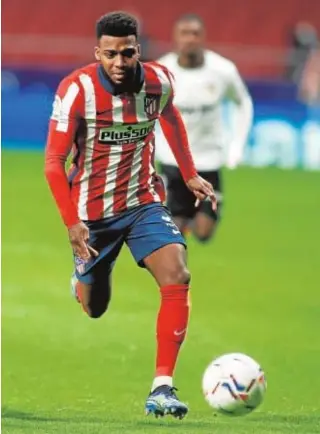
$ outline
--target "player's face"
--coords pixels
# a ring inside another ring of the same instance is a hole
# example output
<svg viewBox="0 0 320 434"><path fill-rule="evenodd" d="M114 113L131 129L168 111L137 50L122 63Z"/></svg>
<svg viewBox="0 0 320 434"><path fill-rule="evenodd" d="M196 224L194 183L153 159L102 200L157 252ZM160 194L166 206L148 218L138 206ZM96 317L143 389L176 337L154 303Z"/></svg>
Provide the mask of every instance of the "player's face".
<svg viewBox="0 0 320 434"><path fill-rule="evenodd" d="M137 43L136 37L132 35L124 37L116 37L105 35L103 35L100 39L97 47L95 47L95 57L102 65L106 73L115 85L120 85L128 79L128 78L133 76L140 54L140 47Z"/></svg>
<svg viewBox="0 0 320 434"><path fill-rule="evenodd" d="M174 33L174 37L178 53L188 56L196 55L200 51L202 50L204 38L204 30L202 24L195 20L193 21L184 21L177 23Z"/></svg>

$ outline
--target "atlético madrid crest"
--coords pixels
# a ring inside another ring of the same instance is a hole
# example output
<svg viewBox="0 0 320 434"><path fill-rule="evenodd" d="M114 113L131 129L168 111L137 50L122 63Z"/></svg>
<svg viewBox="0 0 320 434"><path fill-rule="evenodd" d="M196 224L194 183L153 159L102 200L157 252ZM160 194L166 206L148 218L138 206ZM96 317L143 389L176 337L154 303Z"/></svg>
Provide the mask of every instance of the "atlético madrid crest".
<svg viewBox="0 0 320 434"><path fill-rule="evenodd" d="M85 270L85 263L86 265L85 261L78 256L75 256L75 262L76 268L79 273L79 274L83 274Z"/></svg>
<svg viewBox="0 0 320 434"><path fill-rule="evenodd" d="M148 94L147 93L145 97L144 104L145 112L150 116L154 114L157 110L158 100L157 95Z"/></svg>

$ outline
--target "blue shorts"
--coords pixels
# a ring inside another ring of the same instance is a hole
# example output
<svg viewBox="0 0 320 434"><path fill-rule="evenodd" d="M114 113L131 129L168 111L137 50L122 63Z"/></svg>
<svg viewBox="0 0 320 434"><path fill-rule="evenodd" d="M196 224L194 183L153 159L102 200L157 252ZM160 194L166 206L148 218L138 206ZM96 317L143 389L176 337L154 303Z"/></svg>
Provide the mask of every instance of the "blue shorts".
<svg viewBox="0 0 320 434"><path fill-rule="evenodd" d="M157 203L146 205L142 205L112 217L96 221L84 221L90 232L90 236L88 244L97 250L100 255L96 258L92 258L86 263L78 257L74 257L76 278L81 281L88 284L93 283L94 273L94 269L103 269L107 275L111 273L115 261L124 243L127 244L135 260L140 267L145 267L143 260L153 252L168 244L183 244L186 248L186 243L182 235L177 227L172 220L171 214L164 205Z"/></svg>

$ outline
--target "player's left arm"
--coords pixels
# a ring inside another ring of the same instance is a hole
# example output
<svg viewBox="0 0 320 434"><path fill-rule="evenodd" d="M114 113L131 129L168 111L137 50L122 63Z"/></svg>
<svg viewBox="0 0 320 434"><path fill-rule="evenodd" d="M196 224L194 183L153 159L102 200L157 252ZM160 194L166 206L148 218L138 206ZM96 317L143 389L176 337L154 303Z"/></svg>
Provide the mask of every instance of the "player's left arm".
<svg viewBox="0 0 320 434"><path fill-rule="evenodd" d="M181 116L178 110L173 103L173 92L172 92L166 105L159 118L162 130L177 162L183 178L187 186L197 198L196 205L207 197L211 198L214 210L216 208L216 198L211 184L198 175L190 149L186 130Z"/></svg>
<svg viewBox="0 0 320 434"><path fill-rule="evenodd" d="M227 90L227 98L235 103L236 105L234 124L234 137L231 142L228 155L227 164L228 168L235 168L242 160L244 151L252 125L253 113L253 105L252 100L247 88L240 75L235 65L230 72Z"/></svg>

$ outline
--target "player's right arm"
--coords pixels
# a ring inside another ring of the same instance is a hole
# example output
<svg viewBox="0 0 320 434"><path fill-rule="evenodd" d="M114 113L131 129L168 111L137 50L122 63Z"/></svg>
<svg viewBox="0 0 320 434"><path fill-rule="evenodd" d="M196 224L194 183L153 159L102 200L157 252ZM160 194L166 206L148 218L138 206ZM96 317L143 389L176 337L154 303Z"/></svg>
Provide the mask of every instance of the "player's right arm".
<svg viewBox="0 0 320 434"><path fill-rule="evenodd" d="M89 259L90 254L86 243L89 237L89 232L87 227L79 218L76 207L71 197L71 193L65 167L66 160L71 151L78 125L84 106L84 101L82 91L79 84L68 79L64 79L60 84L56 93L52 114L49 125L49 129L45 154L45 175L51 191L60 212L62 218L69 231L69 238L73 249L76 254L85 260Z"/></svg>

